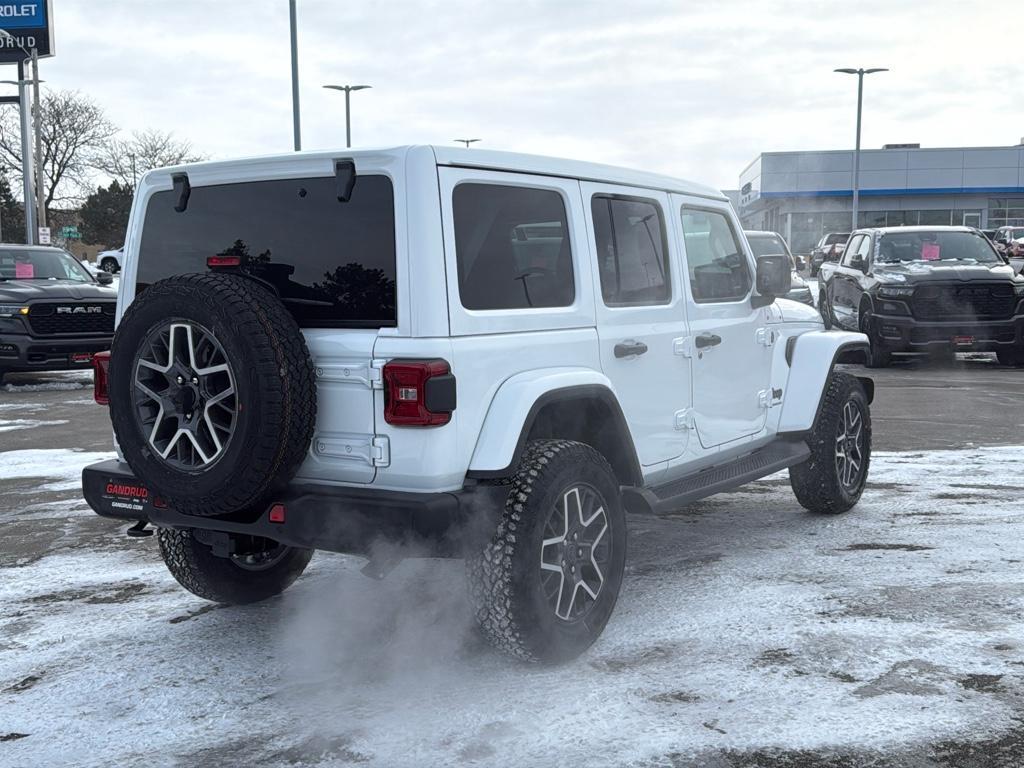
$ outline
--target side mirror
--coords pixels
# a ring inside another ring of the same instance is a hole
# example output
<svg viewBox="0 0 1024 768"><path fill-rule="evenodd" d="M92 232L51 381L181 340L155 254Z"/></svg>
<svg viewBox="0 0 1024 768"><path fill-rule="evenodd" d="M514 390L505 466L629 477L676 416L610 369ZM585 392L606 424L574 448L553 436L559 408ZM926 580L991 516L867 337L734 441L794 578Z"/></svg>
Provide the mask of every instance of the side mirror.
<svg viewBox="0 0 1024 768"><path fill-rule="evenodd" d="M113 276L110 272L102 271L97 272L96 277L97 282L101 285L109 285L113 283Z"/></svg>
<svg viewBox="0 0 1024 768"><path fill-rule="evenodd" d="M751 299L754 307L766 306L774 301L777 297L786 295L791 290L792 269L788 258L784 255L766 255L757 258L757 265L755 287L757 294Z"/></svg>
<svg viewBox="0 0 1024 768"><path fill-rule="evenodd" d="M803 256L794 256L794 262L795 268L799 271L803 271L806 267L806 262Z"/></svg>
<svg viewBox="0 0 1024 768"><path fill-rule="evenodd" d="M849 264L850 268L858 270L865 273L867 269L867 264L863 257L859 255L856 255L851 257Z"/></svg>

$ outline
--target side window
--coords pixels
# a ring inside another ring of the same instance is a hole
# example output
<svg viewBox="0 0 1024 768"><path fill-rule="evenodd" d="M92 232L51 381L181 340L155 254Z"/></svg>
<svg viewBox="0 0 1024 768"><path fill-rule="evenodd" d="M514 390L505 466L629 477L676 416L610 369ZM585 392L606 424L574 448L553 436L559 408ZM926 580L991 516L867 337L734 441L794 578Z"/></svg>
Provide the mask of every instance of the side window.
<svg viewBox="0 0 1024 768"><path fill-rule="evenodd" d="M717 211L683 208L682 213L682 224L691 289L694 300L698 302L708 302L738 300L743 298L750 292L751 280L748 262L733 228L725 215Z"/></svg>
<svg viewBox="0 0 1024 768"><path fill-rule="evenodd" d="M575 298L574 274L566 210L561 194L553 190L468 182L457 185L453 192L453 207L459 289L462 305L469 310L518 309L570 306Z"/></svg>
<svg viewBox="0 0 1024 768"><path fill-rule="evenodd" d="M671 291L666 230L660 206L655 201L622 196L594 195L591 204L600 280L604 303L608 306L622 306L664 304L671 300Z"/></svg>
<svg viewBox="0 0 1024 768"><path fill-rule="evenodd" d="M845 250L841 262L844 267L850 267L855 255L861 255L860 250L866 239L863 234L852 237Z"/></svg>

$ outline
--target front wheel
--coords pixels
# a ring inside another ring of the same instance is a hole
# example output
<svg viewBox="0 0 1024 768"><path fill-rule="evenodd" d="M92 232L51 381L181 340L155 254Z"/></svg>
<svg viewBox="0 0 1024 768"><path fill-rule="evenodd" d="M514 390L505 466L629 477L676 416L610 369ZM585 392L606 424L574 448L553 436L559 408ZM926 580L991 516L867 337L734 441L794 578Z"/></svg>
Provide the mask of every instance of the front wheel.
<svg viewBox="0 0 1024 768"><path fill-rule="evenodd" d="M860 316L859 327L861 332L868 336L869 342L869 348L866 365L869 368L881 368L888 367L892 361L892 353L874 330L873 318L870 312L862 310Z"/></svg>
<svg viewBox="0 0 1024 768"><path fill-rule="evenodd" d="M483 551L467 560L467 574L478 621L485 636L494 646L524 660L551 663L571 660L587 649L600 635L615 605L623 577L626 541L625 517L617 479L606 459L589 445L565 440L538 440L529 443L514 477L499 526Z"/></svg>
<svg viewBox="0 0 1024 768"><path fill-rule="evenodd" d="M791 486L799 503L811 512L833 514L845 512L856 504L862 493L867 479L871 449L871 418L866 394L862 385L856 377L842 373L833 373L829 379L818 418L807 440L812 455L804 462L789 469Z"/></svg>
<svg viewBox="0 0 1024 768"><path fill-rule="evenodd" d="M827 331L831 329L835 326L834 316L825 291L821 290L819 294L818 309L823 321L824 327Z"/></svg>
<svg viewBox="0 0 1024 768"><path fill-rule="evenodd" d="M289 587L304 571L312 556L313 550L290 547L259 537L238 537L233 541L234 551L224 558L213 553L212 548L197 539L192 529L179 530L163 528L158 531L158 541L160 552L171 574L185 589L199 597L221 604L245 604L257 602L279 594Z"/></svg>

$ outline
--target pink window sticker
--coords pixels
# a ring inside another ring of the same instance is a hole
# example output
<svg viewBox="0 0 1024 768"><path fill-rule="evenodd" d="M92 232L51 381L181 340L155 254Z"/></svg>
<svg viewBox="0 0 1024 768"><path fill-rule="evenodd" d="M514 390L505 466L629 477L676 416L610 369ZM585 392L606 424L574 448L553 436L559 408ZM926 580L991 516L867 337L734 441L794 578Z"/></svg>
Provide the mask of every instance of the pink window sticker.
<svg viewBox="0 0 1024 768"><path fill-rule="evenodd" d="M30 279L34 277L34 266L32 263L16 262L15 265L15 279Z"/></svg>
<svg viewBox="0 0 1024 768"><path fill-rule="evenodd" d="M940 246L936 243L926 242L922 244L921 256L922 260L940 260Z"/></svg>

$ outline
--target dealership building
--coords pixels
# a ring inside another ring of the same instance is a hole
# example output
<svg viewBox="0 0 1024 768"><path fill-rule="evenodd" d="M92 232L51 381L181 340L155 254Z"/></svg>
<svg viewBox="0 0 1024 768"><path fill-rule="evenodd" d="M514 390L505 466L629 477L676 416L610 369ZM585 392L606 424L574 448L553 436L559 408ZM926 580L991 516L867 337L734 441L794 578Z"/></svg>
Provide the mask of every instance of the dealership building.
<svg viewBox="0 0 1024 768"><path fill-rule="evenodd" d="M861 150L858 226L943 225L966 225L990 230L1005 225L1024 225L1024 139L1021 145L1008 147L922 148L918 145L888 145L878 150ZM741 173L738 212L745 228L777 231L786 237L794 253L807 253L825 232L847 232L851 228L854 151L773 152L761 154Z"/></svg>

